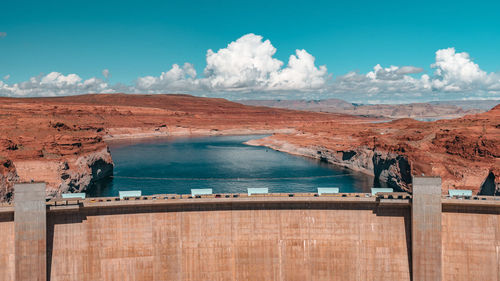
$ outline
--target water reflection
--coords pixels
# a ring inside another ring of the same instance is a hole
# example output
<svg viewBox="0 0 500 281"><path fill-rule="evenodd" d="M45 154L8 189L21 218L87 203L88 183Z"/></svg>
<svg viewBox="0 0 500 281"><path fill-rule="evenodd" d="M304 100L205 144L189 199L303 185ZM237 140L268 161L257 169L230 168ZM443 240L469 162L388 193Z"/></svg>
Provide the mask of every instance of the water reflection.
<svg viewBox="0 0 500 281"><path fill-rule="evenodd" d="M159 139L132 142L130 141L110 143L110 150L115 163L114 177L95 183L89 190L89 196L117 196L119 190L141 190L144 195L171 193L186 194L193 188L212 188L214 193L234 193L245 192L250 187L267 187L270 192L316 192L318 187L339 187L341 192L368 192L373 185L373 177L309 158L295 156L262 147L256 147L244 145L244 141L264 136L218 136L216 137Z"/></svg>

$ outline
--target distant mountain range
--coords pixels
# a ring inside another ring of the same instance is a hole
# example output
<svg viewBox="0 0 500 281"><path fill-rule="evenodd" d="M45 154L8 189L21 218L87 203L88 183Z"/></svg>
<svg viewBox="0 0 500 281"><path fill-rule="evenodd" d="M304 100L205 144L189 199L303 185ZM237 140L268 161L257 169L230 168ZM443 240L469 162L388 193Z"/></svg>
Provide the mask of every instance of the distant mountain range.
<svg viewBox="0 0 500 281"><path fill-rule="evenodd" d="M362 116L389 118L393 119L406 118L412 118L426 121L431 120L461 117L468 114L474 114L484 112L489 110L500 103L500 100L481 100L459 101L436 101L424 103L396 104L384 104L368 105L351 103L338 99L326 99L324 100L240 100L236 102L246 105L270 107L319 112L324 112L348 114Z"/></svg>

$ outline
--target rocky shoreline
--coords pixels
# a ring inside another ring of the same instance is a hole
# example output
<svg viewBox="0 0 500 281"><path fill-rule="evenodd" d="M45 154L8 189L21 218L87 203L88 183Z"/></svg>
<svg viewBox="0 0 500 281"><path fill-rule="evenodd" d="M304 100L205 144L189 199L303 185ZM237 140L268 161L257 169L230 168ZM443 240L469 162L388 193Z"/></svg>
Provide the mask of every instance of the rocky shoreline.
<svg viewBox="0 0 500 281"><path fill-rule="evenodd" d="M331 164L346 168L373 176L376 182L383 183L397 191L412 192L412 174L417 174L412 168L412 162L404 155L383 151L374 150L368 147L358 147L353 150L343 150L333 151L324 147L318 146L311 146L307 147L298 146L283 140L276 140L273 136L261 139L251 140L245 144L256 146L264 146L279 151L295 155L316 159L327 162ZM500 185L497 181L498 176L491 170L484 170L473 176L478 178L477 182L478 184L475 193L482 195L500 195ZM447 184L445 179L445 185Z"/></svg>
<svg viewBox="0 0 500 281"><path fill-rule="evenodd" d="M374 176L376 182L384 182L390 187L400 191L412 191L412 175L441 176L443 183L443 193L447 193L449 189L471 189L474 194L489 195L500 195L500 105L488 113L452 120L444 120L436 122L421 122L413 120L399 120L382 124L347 125L339 124L324 125L320 127L310 126L297 128L297 133L285 134L277 134L261 139L248 141L247 144L262 146L289 153L317 159Z"/></svg>
<svg viewBox="0 0 500 281"><path fill-rule="evenodd" d="M18 160L13 162L9 160L9 169L7 173L0 169L0 198L4 201L10 201L13 196L13 184L17 182L37 182L44 181L47 185L47 196L51 197L60 196L61 193L72 192L83 192L94 182L113 175L113 162L107 146L106 148L93 152L88 152L81 155L70 156L63 159L45 160Z"/></svg>
<svg viewBox="0 0 500 281"><path fill-rule="evenodd" d="M13 183L20 182L42 181L47 183L47 196L52 197L56 197L68 192L85 192L94 183L109 177L113 175L113 169L114 165L107 142L123 140L134 140L149 139L167 137L195 137L229 135L246 135L284 133L290 133L295 131L290 129L264 130L235 129L221 130L191 129L184 128L171 131L167 129L160 131L154 129L136 128L110 128L102 138L103 141L100 149L66 157L62 159L47 160L43 159L37 160L17 160L13 162L9 160L5 160L0 168L0 198L4 201L10 201L13 197Z"/></svg>
<svg viewBox="0 0 500 281"><path fill-rule="evenodd" d="M402 119L385 123L371 123L372 119L346 115L246 106L221 99L201 98L184 95L149 95L98 94L57 98L0 98L0 163L0 201L12 200L12 185L16 182L43 181L47 183L47 196L57 196L64 192L81 192L98 180L113 175L113 162L106 142L115 140L178 136L273 134L268 137L247 142L252 145L261 145L285 152L314 158L374 176L376 180L386 183L397 190L411 191L411 175L441 176L443 180L443 194L449 189L470 189L479 194L500 194L500 105L488 112L456 119L431 122L421 122L410 119Z"/></svg>
<svg viewBox="0 0 500 281"><path fill-rule="evenodd" d="M340 151L332 151L321 146L307 147L303 147L297 146L282 140L276 140L271 137L247 141L247 145L264 146L279 151L291 154L312 158L355 171L364 173L373 176L375 181L381 182L398 191L411 192L411 167L406 158L397 154L378 151L375 151L367 147L359 147L354 150Z"/></svg>

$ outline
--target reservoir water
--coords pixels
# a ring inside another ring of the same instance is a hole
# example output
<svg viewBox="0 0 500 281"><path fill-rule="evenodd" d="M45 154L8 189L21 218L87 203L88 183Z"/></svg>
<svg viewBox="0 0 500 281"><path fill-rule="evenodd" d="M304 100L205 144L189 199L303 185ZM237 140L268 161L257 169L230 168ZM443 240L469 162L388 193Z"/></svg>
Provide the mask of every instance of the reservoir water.
<svg viewBox="0 0 500 281"><path fill-rule="evenodd" d="M113 178L102 181L90 188L89 195L94 197L99 196L118 196L119 190L141 190L143 195L162 194L189 194L192 188L212 188L214 193L245 193L249 187L268 187L269 191L277 193L316 192L318 187L339 187L341 192L368 192L373 184L373 177L315 160L276 151L263 147L248 146L242 143L249 140L264 137L255 135L251 136L222 136L210 137L158 139L136 142L110 142L110 151L115 164Z"/></svg>

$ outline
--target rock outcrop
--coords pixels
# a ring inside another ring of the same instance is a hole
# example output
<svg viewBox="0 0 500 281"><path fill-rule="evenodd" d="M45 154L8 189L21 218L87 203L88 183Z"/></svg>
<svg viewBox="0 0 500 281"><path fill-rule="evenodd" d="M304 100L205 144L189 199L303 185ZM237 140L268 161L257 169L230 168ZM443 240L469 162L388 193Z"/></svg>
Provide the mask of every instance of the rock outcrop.
<svg viewBox="0 0 500 281"><path fill-rule="evenodd" d="M16 170L12 161L4 159L0 159L0 202L5 201L10 202L13 198L13 183L18 181L18 176Z"/></svg>
<svg viewBox="0 0 500 281"><path fill-rule="evenodd" d="M16 172L18 176L16 180L20 182L42 181L47 183L47 196L56 196L68 192L80 192L84 191L94 182L113 175L113 163L109 152L106 148L101 150L93 152L87 152L82 154L63 157L59 159L54 159L46 160L42 159L34 160L20 160L16 161Z"/></svg>
<svg viewBox="0 0 500 281"><path fill-rule="evenodd" d="M245 143L249 145L264 146L280 151L292 154L313 158L342 167L361 172L374 176L374 185L384 184L399 191L411 191L411 167L407 159L403 156L397 154L374 150L371 148L364 146L357 147L352 150L330 150L322 146L306 147L302 147L291 144L285 141L273 140L274 136L261 139L251 140Z"/></svg>
<svg viewBox="0 0 500 281"><path fill-rule="evenodd" d="M94 152L79 156L63 163L63 168L60 173L61 175L61 184L57 190L59 192L80 192L85 191L87 187L100 180L104 179L113 175L113 164L108 147L99 151Z"/></svg>
<svg viewBox="0 0 500 281"><path fill-rule="evenodd" d="M0 158L11 163L8 172L5 167L1 172L0 200L6 200L11 197L12 183L27 181L43 181L47 183L47 195L56 196L64 192L82 192L97 181L112 175L113 163L105 140L128 138L156 137L191 135L252 134L293 133L295 127L305 123L319 122L341 118L345 122L359 122L362 118L332 114L315 113L247 106L221 99L199 98L186 95L147 95L100 94L53 98L0 98Z"/></svg>
<svg viewBox="0 0 500 281"><path fill-rule="evenodd" d="M122 138L203 135L274 133L271 137L256 141L251 144L264 145L291 153L312 157L373 175L376 179L400 190L411 190L411 175L437 175L443 177L443 193L450 188L466 188L482 194L499 193L500 173L500 105L488 112L456 119L431 122L420 122L409 118L386 123L371 123L373 119L345 115L248 106L221 99L201 98L184 95L151 95L95 94L89 95L49 98L0 98L0 200L9 200L12 196L12 184L21 181L43 181L47 183L47 195L54 196L66 192L83 191L97 181L112 175L113 163L105 140Z"/></svg>
<svg viewBox="0 0 500 281"><path fill-rule="evenodd" d="M422 122L411 119L402 119L388 123L366 124L316 123L298 128L295 134L277 134L263 139L250 141L249 144L266 146L275 149L327 161L331 163L367 173L374 176L376 181L386 182L389 186L398 190L411 191L411 175L441 176L443 180L443 194L450 189L471 189L475 193L487 195L500 194L500 104L488 112L456 119L431 122Z"/></svg>

